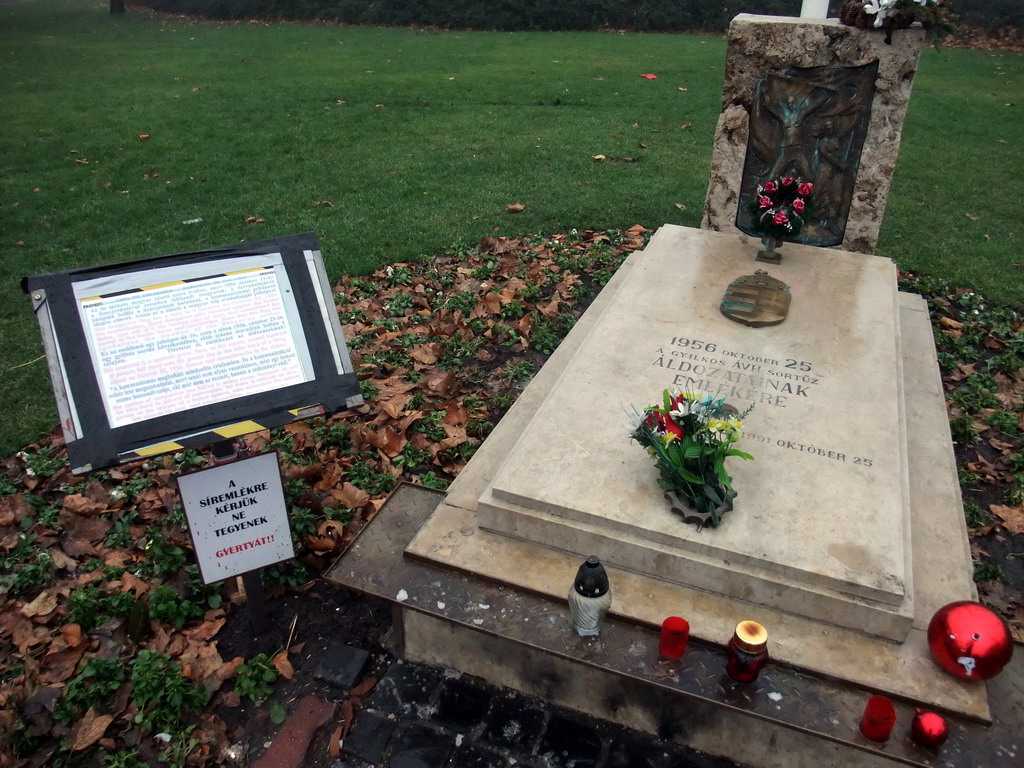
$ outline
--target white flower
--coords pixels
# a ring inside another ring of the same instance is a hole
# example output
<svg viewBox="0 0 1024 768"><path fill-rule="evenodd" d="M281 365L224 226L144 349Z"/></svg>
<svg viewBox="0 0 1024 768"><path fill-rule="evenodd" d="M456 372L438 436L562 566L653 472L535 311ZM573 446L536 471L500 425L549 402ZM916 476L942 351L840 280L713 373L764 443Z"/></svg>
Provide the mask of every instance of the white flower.
<svg viewBox="0 0 1024 768"><path fill-rule="evenodd" d="M632 414L627 414L627 421L622 424L622 428L626 430L627 436L632 437L637 431L646 418L646 414L638 411L637 411L634 406Z"/></svg>
<svg viewBox="0 0 1024 768"><path fill-rule="evenodd" d="M864 7L864 12L875 16L875 20L873 26L877 28L881 27L889 12L898 0L867 0Z"/></svg>

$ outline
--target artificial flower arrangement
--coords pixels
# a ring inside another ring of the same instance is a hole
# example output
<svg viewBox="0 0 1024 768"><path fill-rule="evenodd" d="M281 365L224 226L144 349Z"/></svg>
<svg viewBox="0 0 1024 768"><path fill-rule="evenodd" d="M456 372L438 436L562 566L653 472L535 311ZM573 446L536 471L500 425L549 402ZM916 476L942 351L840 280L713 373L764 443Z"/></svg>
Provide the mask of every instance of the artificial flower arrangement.
<svg viewBox="0 0 1024 768"><path fill-rule="evenodd" d="M886 42L891 42L892 30L908 27L915 22L920 22L934 42L942 34L946 34L955 31L950 19L955 0L852 0L847 0L840 8L838 13L840 21L844 24L865 29L879 29L886 32Z"/></svg>
<svg viewBox="0 0 1024 768"><path fill-rule="evenodd" d="M737 494L732 487L732 479L725 467L725 460L731 456L751 460L752 456L733 447L741 437L742 422L753 406L740 413L722 399L686 392L676 393L664 389L661 405L650 406L637 413L635 423L631 425L630 437L644 447L653 458L659 473L659 485L671 499L673 494L696 514L692 516L680 509L685 521L715 527L720 523L722 514L730 509Z"/></svg>
<svg viewBox="0 0 1024 768"><path fill-rule="evenodd" d="M796 177L784 177L780 180L769 180L757 186L756 198L752 204L758 228L764 234L780 239L798 235L804 223L804 218L810 207L810 199L813 192L813 184Z"/></svg>
<svg viewBox="0 0 1024 768"><path fill-rule="evenodd" d="M779 179L772 179L759 184L751 204L756 229L762 234L762 242L765 248L759 255L759 260L777 263L779 259L774 252L784 238L798 236L803 226L806 215L811 207L811 197L813 193L813 184L796 177L789 176Z"/></svg>

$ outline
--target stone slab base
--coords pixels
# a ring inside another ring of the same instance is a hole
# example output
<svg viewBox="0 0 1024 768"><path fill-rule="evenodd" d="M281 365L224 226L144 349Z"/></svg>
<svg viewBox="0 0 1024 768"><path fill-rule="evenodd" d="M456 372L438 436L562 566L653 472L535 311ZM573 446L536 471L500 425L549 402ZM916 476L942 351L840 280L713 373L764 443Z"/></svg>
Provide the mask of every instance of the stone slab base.
<svg viewBox="0 0 1024 768"><path fill-rule="evenodd" d="M697 698L681 698L614 674L555 656L543 655L528 647L510 644L501 639L462 630L456 625L417 611L401 611L406 639L405 656L411 660L450 667L596 717L674 741L709 754L723 756L753 768L820 768L827 765L848 768L884 768L894 763L885 757L837 742L828 741L764 720L742 715L727 707L718 706Z"/></svg>
<svg viewBox="0 0 1024 768"><path fill-rule="evenodd" d="M907 392L906 419L910 450L908 535L912 540L915 599L912 625L905 643L898 644L865 635L870 624L844 628L744 600L741 592L733 599L691 585L675 584L614 567L609 570L614 595L612 613L654 627L672 613L688 617L694 636L724 645L739 620L753 617L768 625L774 657L802 668L982 719L989 717L985 687L966 684L947 675L937 674L926 647L925 628L936 609L956 599L974 599L971 564L941 385L926 307L920 297L900 294L901 334ZM496 471L576 353L580 339L586 338L599 323L622 283L645 255L639 252L630 257L452 485L438 509L410 545L408 554L562 600L579 564L578 553L574 555L479 529L476 504Z"/></svg>
<svg viewBox="0 0 1024 768"><path fill-rule="evenodd" d="M756 682L748 686L735 685L723 674L725 659L721 648L692 637L684 657L672 661L659 656L657 630L610 617L598 638L578 638L572 631L566 602L404 555L408 542L442 499L441 493L403 483L326 575L328 582L393 601L396 611L396 641L408 658L458 669L569 707L758 768L818 768L822 767L871 768L894 765L1005 768L1019 765L1024 716L1024 653L1018 653L1001 675L986 683L992 694L992 725L946 711L951 737L937 754L915 745L908 728L919 701L894 697L898 721L891 739L882 746L866 741L857 729L865 703L876 690L770 662ZM921 674L943 674L935 667Z"/></svg>

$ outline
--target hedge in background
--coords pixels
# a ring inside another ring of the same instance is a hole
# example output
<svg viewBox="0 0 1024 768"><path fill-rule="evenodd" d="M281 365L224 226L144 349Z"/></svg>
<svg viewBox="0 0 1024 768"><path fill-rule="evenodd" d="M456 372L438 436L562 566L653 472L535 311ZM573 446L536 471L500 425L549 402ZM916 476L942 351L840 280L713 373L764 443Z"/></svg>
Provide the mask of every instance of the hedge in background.
<svg viewBox="0 0 1024 768"><path fill-rule="evenodd" d="M748 0L726 4L718 0L139 0L143 4L160 11L229 19L259 18L292 20L299 19L335 21L342 23L508 30L580 30L584 29L683 30L724 31L733 16L741 12L781 15L799 15L801 0Z"/></svg>
<svg viewBox="0 0 1024 768"><path fill-rule="evenodd" d="M142 4L160 11L226 19L324 20L352 24L364 24L508 30L575 30L604 28L661 31L703 30L724 31L733 17L741 12L761 14L798 16L802 0L736 0L724 4L719 0L138 0ZM957 9L962 23L992 33L1007 27L1024 30L1024 0L958 0ZM831 0L831 11L834 16L842 0Z"/></svg>
<svg viewBox="0 0 1024 768"><path fill-rule="evenodd" d="M1012 28L1024 31L1024 0L959 0L957 10L961 24L982 29L989 33L995 33L1006 28Z"/></svg>

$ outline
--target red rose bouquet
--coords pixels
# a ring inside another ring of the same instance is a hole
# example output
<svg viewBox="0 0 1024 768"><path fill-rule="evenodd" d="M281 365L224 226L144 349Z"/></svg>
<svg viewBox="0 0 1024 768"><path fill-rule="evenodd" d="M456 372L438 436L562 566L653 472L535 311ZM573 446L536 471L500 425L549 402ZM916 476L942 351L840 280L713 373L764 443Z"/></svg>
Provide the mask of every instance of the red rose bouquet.
<svg viewBox="0 0 1024 768"><path fill-rule="evenodd" d="M751 205L754 212L755 225L763 235L779 240L798 235L803 227L805 217L810 209L813 184L794 177L784 177L779 180L768 180L758 186L755 197Z"/></svg>

